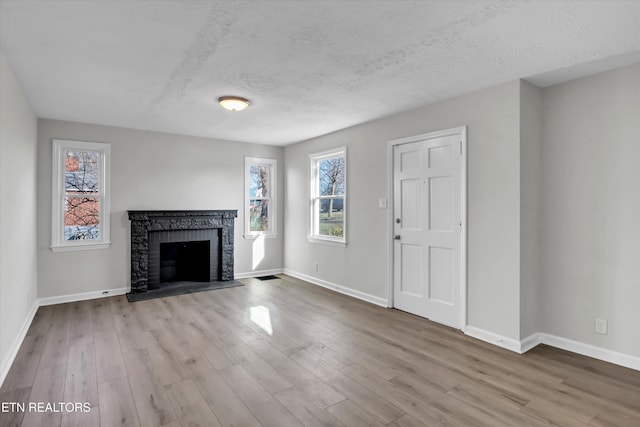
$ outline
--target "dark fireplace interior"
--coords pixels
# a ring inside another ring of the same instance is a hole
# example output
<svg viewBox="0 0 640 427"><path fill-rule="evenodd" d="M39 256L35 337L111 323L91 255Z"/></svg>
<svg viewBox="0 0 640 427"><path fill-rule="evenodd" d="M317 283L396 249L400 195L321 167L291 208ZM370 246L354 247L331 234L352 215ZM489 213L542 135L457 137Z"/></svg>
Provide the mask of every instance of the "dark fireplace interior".
<svg viewBox="0 0 640 427"><path fill-rule="evenodd" d="M149 232L148 247L148 290L159 289L183 282L211 282L220 280L219 266L220 262L220 229L189 229L185 230L162 230Z"/></svg>
<svg viewBox="0 0 640 427"><path fill-rule="evenodd" d="M205 241L173 242L160 244L160 283L184 281L203 282L208 282L210 274L210 241Z"/></svg>

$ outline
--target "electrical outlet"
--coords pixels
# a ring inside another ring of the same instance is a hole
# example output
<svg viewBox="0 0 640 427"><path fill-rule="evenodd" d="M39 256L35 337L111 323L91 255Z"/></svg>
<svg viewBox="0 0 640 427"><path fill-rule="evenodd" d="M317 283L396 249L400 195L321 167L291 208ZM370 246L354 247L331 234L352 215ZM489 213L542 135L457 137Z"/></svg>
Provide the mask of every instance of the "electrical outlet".
<svg viewBox="0 0 640 427"><path fill-rule="evenodd" d="M320 271L319 270L318 262L314 262L314 271L316 272Z"/></svg>
<svg viewBox="0 0 640 427"><path fill-rule="evenodd" d="M608 323L606 319L599 318L595 318L595 332L599 334L606 335L607 335L608 331Z"/></svg>
<svg viewBox="0 0 640 427"><path fill-rule="evenodd" d="M382 209L386 209L387 207L387 199L385 198L380 198L378 202L378 207Z"/></svg>

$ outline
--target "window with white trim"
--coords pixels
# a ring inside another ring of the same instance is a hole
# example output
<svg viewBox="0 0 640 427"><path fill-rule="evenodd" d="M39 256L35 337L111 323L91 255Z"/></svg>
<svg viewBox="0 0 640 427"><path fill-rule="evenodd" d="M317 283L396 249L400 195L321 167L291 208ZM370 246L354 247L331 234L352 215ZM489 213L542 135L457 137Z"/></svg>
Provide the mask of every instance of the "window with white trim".
<svg viewBox="0 0 640 427"><path fill-rule="evenodd" d="M273 159L249 157L245 157L245 230L244 234L245 238L254 238L262 235L266 237L276 237L276 204L277 206L276 193L277 184L276 177L277 161Z"/></svg>
<svg viewBox="0 0 640 427"><path fill-rule="evenodd" d="M330 243L342 246L346 245L346 169L347 165L346 148L342 148L310 155L310 229L309 240L313 242Z"/></svg>
<svg viewBox="0 0 640 427"><path fill-rule="evenodd" d="M54 252L63 251L106 248L110 245L109 222L109 166L110 148L109 144L66 140L53 140L52 165L52 242L51 247Z"/></svg>

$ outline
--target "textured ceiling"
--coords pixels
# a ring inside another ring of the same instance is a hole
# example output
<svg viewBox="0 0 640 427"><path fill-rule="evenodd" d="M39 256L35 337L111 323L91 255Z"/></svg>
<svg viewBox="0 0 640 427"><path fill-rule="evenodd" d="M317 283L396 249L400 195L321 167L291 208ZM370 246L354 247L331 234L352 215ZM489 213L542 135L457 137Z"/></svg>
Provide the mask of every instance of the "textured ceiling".
<svg viewBox="0 0 640 427"><path fill-rule="evenodd" d="M187 1L58 1L0 0L0 48L19 79L38 117L94 123L240 141L284 145L500 83L541 74L537 84L551 84L580 74L580 64L593 63L598 71L609 66L638 60L640 49L640 1L538 1L355 1ZM251 108L235 114L221 109L216 102L217 96L238 94L253 100Z"/></svg>

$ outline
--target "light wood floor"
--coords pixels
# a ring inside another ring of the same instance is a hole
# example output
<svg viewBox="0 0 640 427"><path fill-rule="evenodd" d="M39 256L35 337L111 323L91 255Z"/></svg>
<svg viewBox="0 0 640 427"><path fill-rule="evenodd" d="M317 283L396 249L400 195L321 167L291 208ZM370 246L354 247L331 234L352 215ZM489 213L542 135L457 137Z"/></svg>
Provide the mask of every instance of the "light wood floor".
<svg viewBox="0 0 640 427"><path fill-rule="evenodd" d="M1 402L90 402L90 413L0 413L0 426L9 426L216 426L386 426L397 427L434 426L640 426L640 373L544 346L521 356L473 339L451 329L402 312L381 308L287 277L272 281L243 280L246 286L128 304L123 296L40 308L0 393Z"/></svg>

